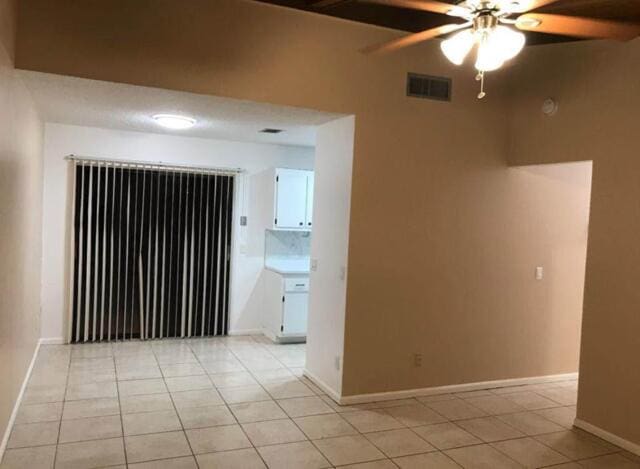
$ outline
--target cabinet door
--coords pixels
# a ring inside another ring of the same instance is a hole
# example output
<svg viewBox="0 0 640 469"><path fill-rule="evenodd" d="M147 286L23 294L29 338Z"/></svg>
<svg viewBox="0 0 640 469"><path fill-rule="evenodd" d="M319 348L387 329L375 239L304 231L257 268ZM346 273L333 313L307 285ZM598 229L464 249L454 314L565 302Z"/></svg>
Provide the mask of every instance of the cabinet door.
<svg viewBox="0 0 640 469"><path fill-rule="evenodd" d="M280 169L277 171L276 188L276 203L275 226L279 228L304 228L306 223L307 183L307 172L299 170Z"/></svg>
<svg viewBox="0 0 640 469"><path fill-rule="evenodd" d="M285 334L295 334L306 335L307 329L308 299L308 293L285 293L284 311L282 332Z"/></svg>
<svg viewBox="0 0 640 469"><path fill-rule="evenodd" d="M313 212L313 207L314 185L314 171L307 171L307 181L306 204L306 224L307 228L312 228Z"/></svg>

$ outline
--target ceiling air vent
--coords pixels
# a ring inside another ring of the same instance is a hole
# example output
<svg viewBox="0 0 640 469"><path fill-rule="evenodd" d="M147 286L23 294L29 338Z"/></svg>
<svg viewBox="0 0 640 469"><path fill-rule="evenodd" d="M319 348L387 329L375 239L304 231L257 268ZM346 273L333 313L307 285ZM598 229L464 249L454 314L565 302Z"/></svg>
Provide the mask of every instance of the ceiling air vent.
<svg viewBox="0 0 640 469"><path fill-rule="evenodd" d="M283 129L267 128L264 129L259 132L262 133L273 134L277 134L283 132Z"/></svg>
<svg viewBox="0 0 640 469"><path fill-rule="evenodd" d="M451 91L452 83L450 78L442 77L437 77L412 73L408 73L407 78L407 96L431 99L443 101L451 101Z"/></svg>

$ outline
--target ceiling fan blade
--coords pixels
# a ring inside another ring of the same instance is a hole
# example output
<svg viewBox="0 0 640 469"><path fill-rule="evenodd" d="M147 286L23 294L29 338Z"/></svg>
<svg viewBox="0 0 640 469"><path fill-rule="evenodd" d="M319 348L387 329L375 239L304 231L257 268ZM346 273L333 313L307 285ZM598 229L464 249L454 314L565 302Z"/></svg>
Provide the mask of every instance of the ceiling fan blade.
<svg viewBox="0 0 640 469"><path fill-rule="evenodd" d="M362 53L367 54L377 54L390 52L425 41L430 39L462 29L469 26L471 23L463 23L461 24L449 24L410 35L384 43L369 46L361 50Z"/></svg>
<svg viewBox="0 0 640 469"><path fill-rule="evenodd" d="M314 2L311 6L314 8L325 8L330 7L337 6L344 3L350 2L352 0L319 0Z"/></svg>
<svg viewBox="0 0 640 469"><path fill-rule="evenodd" d="M559 15L529 13L519 17L515 25L522 30L584 38L613 39L624 41L628 41L640 35L640 24L629 23Z"/></svg>
<svg viewBox="0 0 640 469"><path fill-rule="evenodd" d="M559 0L521 0L520 3L523 4L524 9L520 11L524 12L537 9L556 2Z"/></svg>
<svg viewBox="0 0 640 469"><path fill-rule="evenodd" d="M461 9L455 5L449 4L443 2L428 0L358 0L359 2L366 3L372 3L389 6L403 8L425 11L436 13L445 14Z"/></svg>

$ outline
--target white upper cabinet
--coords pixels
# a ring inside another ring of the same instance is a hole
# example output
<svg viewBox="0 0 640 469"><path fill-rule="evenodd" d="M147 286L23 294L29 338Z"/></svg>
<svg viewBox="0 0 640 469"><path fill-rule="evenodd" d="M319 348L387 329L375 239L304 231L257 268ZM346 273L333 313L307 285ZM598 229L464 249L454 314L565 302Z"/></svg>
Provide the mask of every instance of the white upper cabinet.
<svg viewBox="0 0 640 469"><path fill-rule="evenodd" d="M296 229L306 228L307 196L307 171L287 169L278 169L276 172L276 201L275 226L279 228Z"/></svg>
<svg viewBox="0 0 640 469"><path fill-rule="evenodd" d="M314 178L314 172L309 170L277 168L271 168L251 177L250 211L250 227L258 233L265 229L296 230L303 230L308 231L312 229Z"/></svg>
<svg viewBox="0 0 640 469"><path fill-rule="evenodd" d="M275 174L275 215L274 220L275 228L286 229L299 229L310 230L312 226L313 194L313 171L289 169L276 169Z"/></svg>
<svg viewBox="0 0 640 469"><path fill-rule="evenodd" d="M313 212L313 206L314 184L314 171L307 171L307 182L306 205L306 225L309 230L312 226Z"/></svg>

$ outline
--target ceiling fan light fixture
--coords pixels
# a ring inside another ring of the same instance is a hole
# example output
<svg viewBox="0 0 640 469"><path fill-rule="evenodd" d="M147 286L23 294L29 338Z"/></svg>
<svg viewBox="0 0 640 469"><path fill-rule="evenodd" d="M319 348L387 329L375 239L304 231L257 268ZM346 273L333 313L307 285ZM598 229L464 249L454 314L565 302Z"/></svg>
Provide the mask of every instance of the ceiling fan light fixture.
<svg viewBox="0 0 640 469"><path fill-rule="evenodd" d="M485 34L479 46L476 67L478 71L485 72L496 70L502 66L504 62L513 58L520 53L524 46L526 39L524 34L513 30L504 26L497 26L496 28Z"/></svg>
<svg viewBox="0 0 640 469"><path fill-rule="evenodd" d="M449 61L456 65L460 65L462 64L474 45L475 41L474 32L470 29L466 29L441 42L440 46L443 53Z"/></svg>

